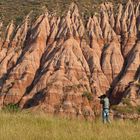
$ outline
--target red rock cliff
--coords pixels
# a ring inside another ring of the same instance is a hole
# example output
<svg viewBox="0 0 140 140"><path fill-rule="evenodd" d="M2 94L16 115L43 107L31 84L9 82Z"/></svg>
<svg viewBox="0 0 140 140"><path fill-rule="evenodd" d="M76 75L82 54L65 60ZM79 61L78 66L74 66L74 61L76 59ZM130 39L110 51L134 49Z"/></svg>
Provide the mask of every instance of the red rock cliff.
<svg viewBox="0 0 140 140"><path fill-rule="evenodd" d="M90 17L85 26L80 16L77 5L72 3L65 17L57 17L47 13L40 15L36 21L32 24L30 24L30 15L28 15L20 26L16 27L13 22L9 23L5 32L5 38L0 38L0 91L1 89L0 103L1 107L7 104L12 103L18 104L23 108L28 108L41 109L48 113L72 116L94 118L100 108L99 101L97 97L105 93L109 94L112 103L116 104L120 102L122 97L125 96L133 97L133 101L137 101L139 97L138 92L139 94L140 89L139 85L140 79L140 3L135 4L130 1L124 6L119 3L117 12L115 12L112 3L105 3L101 4L99 15L97 16ZM1 22L0 27L2 29L2 24Z"/></svg>

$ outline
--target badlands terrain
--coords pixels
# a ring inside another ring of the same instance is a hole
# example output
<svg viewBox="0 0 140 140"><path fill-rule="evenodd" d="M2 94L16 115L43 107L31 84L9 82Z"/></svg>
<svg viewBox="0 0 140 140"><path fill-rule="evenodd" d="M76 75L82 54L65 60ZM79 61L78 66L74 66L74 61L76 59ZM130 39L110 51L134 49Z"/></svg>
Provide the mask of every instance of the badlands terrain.
<svg viewBox="0 0 140 140"><path fill-rule="evenodd" d="M106 93L109 97L112 105L119 104L124 97L134 107L140 106L140 2L136 2L128 1L125 5L119 4L114 7L114 4L110 2L106 2L99 5L98 11L94 13L94 15L85 20L84 20L76 3L72 3L69 7L64 16L59 16L55 13L51 13L46 8L44 11L36 20L31 22L31 17L32 13L29 13L24 19L21 24L17 25L13 20L9 24L4 31L4 21L0 22L1 35L0 42L0 106L2 107L11 104L15 104L24 109L30 108L34 110L41 110L47 113L53 114L57 114L61 116L69 116L82 118L87 117L93 119L100 111L99 96Z"/></svg>

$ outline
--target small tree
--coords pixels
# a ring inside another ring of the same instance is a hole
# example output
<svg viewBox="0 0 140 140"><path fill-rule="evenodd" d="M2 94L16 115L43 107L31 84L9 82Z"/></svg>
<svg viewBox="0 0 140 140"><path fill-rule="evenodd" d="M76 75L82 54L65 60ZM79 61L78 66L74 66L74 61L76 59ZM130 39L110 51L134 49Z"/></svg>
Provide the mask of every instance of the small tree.
<svg viewBox="0 0 140 140"><path fill-rule="evenodd" d="M3 111L13 113L19 112L20 109L18 105L16 104L11 103L6 105L2 108Z"/></svg>
<svg viewBox="0 0 140 140"><path fill-rule="evenodd" d="M92 93L88 91L84 91L82 95L82 97L85 97L90 101L94 100L93 99Z"/></svg>

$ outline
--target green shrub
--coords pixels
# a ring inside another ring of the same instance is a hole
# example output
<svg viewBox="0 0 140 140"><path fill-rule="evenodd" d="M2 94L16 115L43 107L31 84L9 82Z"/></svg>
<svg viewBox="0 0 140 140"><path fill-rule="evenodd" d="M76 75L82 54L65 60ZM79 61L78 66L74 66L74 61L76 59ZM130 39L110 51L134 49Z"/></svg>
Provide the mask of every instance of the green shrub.
<svg viewBox="0 0 140 140"><path fill-rule="evenodd" d="M18 25L22 22L23 18L19 16L17 17L16 18L16 24Z"/></svg>
<svg viewBox="0 0 140 140"><path fill-rule="evenodd" d="M118 112L122 113L133 114L131 113L136 113L140 114L140 105L136 106L137 107L126 105L128 106L122 106L114 105L110 107L112 108L111 109Z"/></svg>
<svg viewBox="0 0 140 140"><path fill-rule="evenodd" d="M82 97L86 97L89 101L92 101L93 100L93 96L91 92L87 91L84 91L82 95Z"/></svg>
<svg viewBox="0 0 140 140"><path fill-rule="evenodd" d="M139 104L136 108L138 114L140 114L140 106Z"/></svg>
<svg viewBox="0 0 140 140"><path fill-rule="evenodd" d="M15 113L20 111L20 109L18 105L16 104L11 103L7 105L6 105L1 109L5 112Z"/></svg>
<svg viewBox="0 0 140 140"><path fill-rule="evenodd" d="M116 105L111 107L112 109L113 110L118 111L116 112L127 114L125 113L129 114L133 114L135 111L136 110L132 107L126 106L119 106Z"/></svg>
<svg viewBox="0 0 140 140"><path fill-rule="evenodd" d="M140 82L139 82L137 83L135 84L140 87Z"/></svg>
<svg viewBox="0 0 140 140"><path fill-rule="evenodd" d="M130 99L128 98L123 98L122 101L122 103L128 106L131 106Z"/></svg>

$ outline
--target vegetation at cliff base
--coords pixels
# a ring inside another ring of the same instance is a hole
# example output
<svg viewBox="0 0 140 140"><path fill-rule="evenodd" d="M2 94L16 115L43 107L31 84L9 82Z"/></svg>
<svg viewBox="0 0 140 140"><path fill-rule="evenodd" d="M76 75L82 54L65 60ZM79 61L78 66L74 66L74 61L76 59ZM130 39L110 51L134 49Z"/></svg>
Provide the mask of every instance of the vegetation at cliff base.
<svg viewBox="0 0 140 140"><path fill-rule="evenodd" d="M28 112L24 112L12 113L0 112L0 139L3 140L119 140L139 140L140 136L139 129L140 131L140 123L139 121L135 122L131 121L114 121L110 124L102 124L101 120L90 122L82 120L73 120L67 119L47 116L44 114L32 114Z"/></svg>

